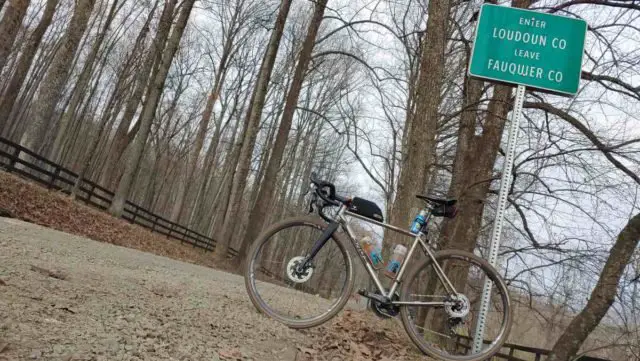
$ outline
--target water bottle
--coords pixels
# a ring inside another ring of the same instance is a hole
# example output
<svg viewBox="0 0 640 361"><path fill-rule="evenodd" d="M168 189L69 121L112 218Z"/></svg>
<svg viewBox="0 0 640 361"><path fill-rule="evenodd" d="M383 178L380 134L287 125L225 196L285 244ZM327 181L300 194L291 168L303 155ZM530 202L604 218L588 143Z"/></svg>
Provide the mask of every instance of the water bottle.
<svg viewBox="0 0 640 361"><path fill-rule="evenodd" d="M403 262L407 252L407 248L404 246L399 244L394 247L393 255L387 264L384 274L388 277L393 279L397 274Z"/></svg>
<svg viewBox="0 0 640 361"><path fill-rule="evenodd" d="M383 260L381 250L373 241L370 236L366 236L361 239L360 243L363 249L374 269L380 269L383 264Z"/></svg>
<svg viewBox="0 0 640 361"><path fill-rule="evenodd" d="M414 220L410 229L412 233L416 233L420 232L420 231L426 222L426 217L427 213L425 210L421 210Z"/></svg>

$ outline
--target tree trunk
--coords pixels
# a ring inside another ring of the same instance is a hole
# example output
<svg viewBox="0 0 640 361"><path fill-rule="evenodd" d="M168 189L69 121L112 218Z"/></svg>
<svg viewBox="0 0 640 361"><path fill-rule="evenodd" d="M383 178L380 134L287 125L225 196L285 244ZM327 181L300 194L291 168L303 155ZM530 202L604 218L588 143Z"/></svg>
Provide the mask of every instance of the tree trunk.
<svg viewBox="0 0 640 361"><path fill-rule="evenodd" d="M109 210L110 213L115 216L121 216L124 209L124 206L133 182L135 172L138 168L150 130L151 126L166 79L170 67L178 47L192 10L195 0L185 0L182 6L183 7L178 20L167 43L166 49L162 53L162 60L158 68L158 72L152 81L142 112L138 121L140 124L140 130L132 144L130 158L128 161Z"/></svg>
<svg viewBox="0 0 640 361"><path fill-rule="evenodd" d="M397 192L390 217L390 223L400 227L409 227L411 219L423 205L415 198L415 194L420 194L424 192L423 188L427 178L427 168L424 163L432 164L434 156L436 141L436 133L442 81L444 73L444 60L447 26L449 19L450 4L449 0L429 1L427 25L420 62L419 80L416 86L416 110L411 122L411 130L407 137L407 154L401 169ZM391 242L384 242L388 244L400 242L400 238L393 234Z"/></svg>
<svg viewBox="0 0 640 361"><path fill-rule="evenodd" d="M6 63L21 25L30 3L30 0L11 0L5 10L4 15L0 21L0 72L2 71Z"/></svg>
<svg viewBox="0 0 640 361"><path fill-rule="evenodd" d="M25 132L30 121L25 118L30 109L29 105L32 104L38 89L38 84L40 84L52 62L54 55L64 43L64 38L52 42L50 46L45 47L41 50L39 55L29 74L30 75L22 86L22 91L19 95L8 118L12 123L8 132L11 138L19 142Z"/></svg>
<svg viewBox="0 0 640 361"><path fill-rule="evenodd" d="M51 23L54 14L59 0L48 0L41 19L37 26L31 34L17 62L17 65L9 82L0 99L0 129L3 129L3 137L10 135L4 131L10 127L8 121L21 87L25 79L32 64L39 46L46 31Z"/></svg>
<svg viewBox="0 0 640 361"><path fill-rule="evenodd" d="M259 166L250 198L250 208L253 208L257 199L260 188L269 159L273 148L273 144L277 128L277 124L276 120L281 117L286 99L283 96L283 100L278 102L278 105L274 107L275 109L267 114L264 118L262 127L266 127L269 124L265 140L261 147L262 150L259 158L260 160ZM287 81L283 88L288 89L290 85L290 81ZM273 119L273 124L268 123ZM272 94L276 92L273 90Z"/></svg>
<svg viewBox="0 0 640 361"><path fill-rule="evenodd" d="M492 182L494 165L496 161L509 108L509 100L513 88L497 84L494 88L494 94L488 105L487 114L481 135L473 136L467 149L460 147L460 155L456 155L458 161L463 160L464 167L454 167L456 181L455 185L458 199L458 214L455 219L448 223L444 232L447 236L446 248L450 248L473 251L481 225L485 202Z"/></svg>
<svg viewBox="0 0 640 361"><path fill-rule="evenodd" d="M458 134L458 140L449 195L458 199L458 214L454 220L446 220L443 233L447 239L444 246L450 248L473 251L481 226L485 203L493 176L493 169L498 153L506 120L509 110L509 103L512 87L500 85L494 86L493 95L488 105L487 114L482 126L482 131L481 135L475 135L476 129L476 117L478 113L478 104L482 95L482 82L468 78L465 84L465 96ZM529 0L518 0L512 5L526 8L529 4Z"/></svg>
<svg viewBox="0 0 640 361"><path fill-rule="evenodd" d="M75 198L80 187L85 178L94 157L98 149L105 129L110 119L112 119L118 112L117 106L118 102L117 98L118 94L118 90L122 88L127 76L124 72L119 74L119 76L115 86L115 89L112 93L107 103L108 104L101 118L97 132L93 137L90 137L89 144L86 154L81 155L81 158L84 157L75 183L70 195L73 198Z"/></svg>
<svg viewBox="0 0 640 361"><path fill-rule="evenodd" d="M218 151L223 133L232 120L237 111L238 106L240 102L241 91L237 91L234 100L234 104L223 125L222 123L227 111L227 106L223 107L219 120L216 125L212 141L206 154L204 160L205 167L202 173L202 179L199 185L198 191L196 195L194 204L191 208L188 224L193 228L200 229L204 219L210 220L210 217L202 217L202 207L206 202L211 192L212 180L221 151ZM246 104L246 98L243 98L242 104ZM234 126L234 134L236 128Z"/></svg>
<svg viewBox="0 0 640 361"><path fill-rule="evenodd" d="M7 59L10 53L21 25L22 25L22 20L26 14L29 6L30 0L11 0L4 12L4 15L0 21L0 73L7 63Z"/></svg>
<svg viewBox="0 0 640 361"><path fill-rule="evenodd" d="M200 123L193 150L190 155L186 171L187 177L187 183L182 191L178 196L176 211L172 216L174 222L179 222L182 217L184 217L185 200L192 188L192 180L203 145L213 111L214 106L218 100L227 72L227 63L232 50L234 35L233 23L236 21L241 8L236 8L232 20L231 28L228 29L222 55L218 67L212 90L208 98Z"/></svg>
<svg viewBox="0 0 640 361"><path fill-rule="evenodd" d="M269 84L280 42L291 5L292 0L282 0L274 28L271 34L267 48L263 58L258 79L256 83L245 122L245 128L237 171L233 178L228 207L224 219L222 234L216 247L216 259L221 262L226 258L231 240L232 233L236 225L237 215L243 195L252 155L258 130L258 126L264 106Z"/></svg>
<svg viewBox="0 0 640 361"><path fill-rule="evenodd" d="M630 220L621 232L613 246L595 287L585 307L571 322L555 344L548 358L549 361L570 361L576 356L581 346L591 332L595 329L606 314L615 300L621 276L632 257L640 240L640 213Z"/></svg>
<svg viewBox="0 0 640 361"><path fill-rule="evenodd" d="M249 227L240 246L240 258L244 259L247 247L262 229L267 211L273 199L273 195L277 177L281 164L299 97L315 43L316 37L319 30L328 0L318 0L315 4L315 8L299 55L299 59L287 97L283 114L271 155L257 199L249 218Z"/></svg>
<svg viewBox="0 0 640 361"><path fill-rule="evenodd" d="M118 6L118 0L113 0L111 7L103 26L93 43L91 51L85 60L83 68L78 78L72 95L66 110L62 116L55 137L50 157L55 162L59 162L65 138L69 135L67 133L70 121L74 118L82 100L86 94L86 89L90 81L96 59L107 33L116 14L116 10Z"/></svg>
<svg viewBox="0 0 640 361"><path fill-rule="evenodd" d="M93 9L95 4L95 0L77 0L72 18L64 36L64 39L61 47L55 54L53 61L44 78L35 102L32 107L33 109L33 117L31 122L21 140L21 144L27 148L38 152L43 146L44 140L51 123L56 106L63 92L71 68L73 57L84 34Z"/></svg>
<svg viewBox="0 0 640 361"><path fill-rule="evenodd" d="M218 160L218 150L221 138L222 132L232 118L230 118L224 126L221 124L222 118L217 125L211 142L205 156L204 161L205 165L202 174L195 200L191 210L187 224L191 227L194 227L195 223L195 217L200 215L202 205L207 196L211 181L214 171L214 167Z"/></svg>
<svg viewBox="0 0 640 361"><path fill-rule="evenodd" d="M127 146L135 136L139 128L139 122L130 130L131 124L152 75L154 65L158 60L165 46L173 18L176 1L172 0L170 1L165 1L165 5L161 14L156 35L141 68L137 70L134 86L133 94L130 95L126 103L122 118L116 130L106 163L101 183L106 186L111 186L116 179L116 167L124 152ZM136 46L141 46L149 30L152 19L156 8L154 6L147 19L145 24L140 33L136 42Z"/></svg>

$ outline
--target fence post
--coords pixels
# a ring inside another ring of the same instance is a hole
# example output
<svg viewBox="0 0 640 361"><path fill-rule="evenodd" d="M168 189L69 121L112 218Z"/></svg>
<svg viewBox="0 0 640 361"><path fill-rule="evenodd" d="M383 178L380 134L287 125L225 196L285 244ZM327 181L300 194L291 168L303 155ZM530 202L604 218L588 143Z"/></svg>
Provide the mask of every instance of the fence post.
<svg viewBox="0 0 640 361"><path fill-rule="evenodd" d="M132 216L131 223L134 224L135 222L136 217L137 217L139 207L135 204L134 205L134 211Z"/></svg>
<svg viewBox="0 0 640 361"><path fill-rule="evenodd" d="M19 160L19 155L21 151L22 150L18 147L15 147L7 169L6 171L9 173L10 173L15 169L15 165L17 161L18 158Z"/></svg>
<svg viewBox="0 0 640 361"><path fill-rule="evenodd" d="M156 215L154 218L154 220L152 224L151 231L152 232L156 231L155 230L156 224L157 226L158 218L160 218Z"/></svg>
<svg viewBox="0 0 640 361"><path fill-rule="evenodd" d="M191 230L185 227L184 226L185 232L185 237L191 240L194 248L198 247L198 238L194 236L190 236L189 233Z"/></svg>
<svg viewBox="0 0 640 361"><path fill-rule="evenodd" d="M95 182L91 187L89 192L87 196L87 203L89 203L95 191L95 186L96 188Z"/></svg>
<svg viewBox="0 0 640 361"><path fill-rule="evenodd" d="M56 181L59 176L60 170L61 170L60 166L56 165L56 167L54 171L50 181L47 186L48 188L49 189L54 188L55 181Z"/></svg>

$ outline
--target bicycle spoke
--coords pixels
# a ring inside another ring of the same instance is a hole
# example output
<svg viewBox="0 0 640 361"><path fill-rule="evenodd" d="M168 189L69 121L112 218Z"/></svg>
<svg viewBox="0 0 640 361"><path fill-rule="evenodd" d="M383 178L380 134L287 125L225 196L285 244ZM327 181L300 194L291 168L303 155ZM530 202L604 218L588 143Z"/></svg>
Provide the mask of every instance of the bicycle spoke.
<svg viewBox="0 0 640 361"><path fill-rule="evenodd" d="M334 310L337 303L346 298L345 291L348 285L350 264L346 261L348 256L344 248L339 248L337 243L331 239L322 247L311 263L311 267L298 274L288 268L292 265L300 265L317 239L322 235L322 229L314 228L306 224L300 224L293 227L287 227L264 239L257 255L252 256L254 260L249 265L256 274L256 279L267 279L268 286L257 281L253 283L254 294L260 302L258 307L265 309L267 313L278 317L287 322L299 322L315 319ZM295 282L290 277L298 277ZM343 296L335 298L335 294Z"/></svg>
<svg viewBox="0 0 640 361"><path fill-rule="evenodd" d="M471 257L456 257L452 255L447 259L439 260L441 267L458 292L458 295L449 295L435 274L433 266L430 261L424 263L406 280L402 291L403 297L401 301L412 302L428 302L437 300L445 302L443 307L433 307L417 304L408 304L403 307L403 319L412 338L423 351L436 358L466 361L485 359L481 357L488 352L496 352L499 346L504 340L496 338L510 321L507 314L507 307L504 303L507 297L495 283L492 289L491 306L488 313L485 339L489 341L478 354L468 354L474 333L474 326L478 315L481 290L479 279L485 280L484 273L481 277L477 275L487 271ZM499 277L493 272L490 277ZM455 252L451 251L443 254L452 254ZM465 346L462 342L469 343Z"/></svg>

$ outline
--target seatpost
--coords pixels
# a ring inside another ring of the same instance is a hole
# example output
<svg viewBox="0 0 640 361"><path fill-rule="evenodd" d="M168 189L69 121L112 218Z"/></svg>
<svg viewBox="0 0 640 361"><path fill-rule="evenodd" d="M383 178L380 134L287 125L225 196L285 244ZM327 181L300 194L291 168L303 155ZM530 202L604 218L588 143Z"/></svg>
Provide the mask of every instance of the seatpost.
<svg viewBox="0 0 640 361"><path fill-rule="evenodd" d="M429 222L432 216L432 208L428 206L427 205L424 209L427 213L425 217L425 224L423 228L424 228L426 231L429 224ZM428 232L422 232L425 234Z"/></svg>
<svg viewBox="0 0 640 361"><path fill-rule="evenodd" d="M425 221L426 221L425 225L426 223L427 225L432 215L432 208L430 207L425 207L426 212L427 210L427 215Z"/></svg>

